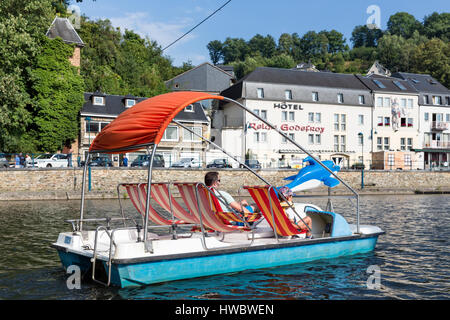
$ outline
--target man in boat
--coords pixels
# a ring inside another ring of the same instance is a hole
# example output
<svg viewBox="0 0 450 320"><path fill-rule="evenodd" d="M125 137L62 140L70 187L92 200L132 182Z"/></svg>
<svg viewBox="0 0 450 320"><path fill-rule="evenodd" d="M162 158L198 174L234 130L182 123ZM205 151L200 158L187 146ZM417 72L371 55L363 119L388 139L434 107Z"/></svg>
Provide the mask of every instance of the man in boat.
<svg viewBox="0 0 450 320"><path fill-rule="evenodd" d="M237 212L246 214L251 213L255 213L259 211L256 205L251 205L245 200L238 202L227 192L222 190L218 190L220 183L220 177L218 172L208 172L205 176L204 181L206 186L212 190L217 196L222 208L221 209L225 212L230 212L229 207L230 207Z"/></svg>
<svg viewBox="0 0 450 320"><path fill-rule="evenodd" d="M293 192L288 186L284 186L279 189L279 193L278 197L280 201L280 203L288 217L294 225L298 227L299 230L303 230L307 229L308 231L306 235L309 238L311 238L311 234L309 230L311 230L312 224L312 219L303 212L297 212L301 219L297 216L292 208L294 208L293 199ZM283 194L284 198L281 196Z"/></svg>

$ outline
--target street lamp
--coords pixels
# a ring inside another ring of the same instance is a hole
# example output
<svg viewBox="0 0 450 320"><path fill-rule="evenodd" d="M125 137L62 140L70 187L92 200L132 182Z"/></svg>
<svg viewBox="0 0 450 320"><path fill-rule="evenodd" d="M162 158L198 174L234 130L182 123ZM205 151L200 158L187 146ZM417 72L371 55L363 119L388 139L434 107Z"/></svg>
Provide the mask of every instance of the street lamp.
<svg viewBox="0 0 450 320"><path fill-rule="evenodd" d="M91 128L90 125L91 118L89 116L84 119L88 122L86 133L88 134L89 138L89 147L90 147L91 142L90 135ZM91 168L89 165L88 170L88 191L91 191ZM86 156L85 157L85 166L88 165L87 160L88 160ZM88 149L89 152L89 148L88 147Z"/></svg>
<svg viewBox="0 0 450 320"><path fill-rule="evenodd" d="M361 154L361 160L362 164L361 169L361 189L365 188L364 187L364 159L363 155L364 149L364 136L362 132L361 132L357 134L360 137L361 141L361 147L362 145Z"/></svg>

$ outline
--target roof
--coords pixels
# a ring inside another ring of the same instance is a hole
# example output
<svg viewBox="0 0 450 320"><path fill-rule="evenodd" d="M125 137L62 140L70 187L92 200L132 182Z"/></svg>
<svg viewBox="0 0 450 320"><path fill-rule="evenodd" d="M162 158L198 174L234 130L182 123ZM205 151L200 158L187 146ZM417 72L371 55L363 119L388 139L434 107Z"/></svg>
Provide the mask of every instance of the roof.
<svg viewBox="0 0 450 320"><path fill-rule="evenodd" d="M123 153L141 149L145 146L159 143L167 126L171 123L175 116L187 106L194 103L202 100L213 99L222 100L223 97L202 92L181 91L163 94L144 100L123 112L113 121L106 126L95 138L89 150L91 152L114 153Z"/></svg>
<svg viewBox="0 0 450 320"><path fill-rule="evenodd" d="M390 93L401 93L418 94L418 92L408 81L393 77L382 76L378 75L373 75L369 77L365 76L357 75L355 76L368 88L374 92L378 92L383 93L383 92ZM378 82L381 85L377 85ZM400 85L398 87L396 83Z"/></svg>
<svg viewBox="0 0 450 320"><path fill-rule="evenodd" d="M399 79L407 80L416 90L420 92L435 93L450 94L450 91L443 85L429 74L419 74L402 72L398 72L391 75L394 77L401 78Z"/></svg>
<svg viewBox="0 0 450 320"><path fill-rule="evenodd" d="M145 97L136 97L129 94L124 96L122 95L113 95L105 94L100 92L88 93L84 93L85 102L81 111L81 115L94 115L111 117L115 118L125 111L131 108L125 106L126 99L132 99L136 100L136 104L148 99ZM194 103L193 112L185 111L184 110L180 112L175 116L175 120L190 122L208 122L206 115L200 103ZM93 96L100 96L105 98L105 105L97 105L93 104Z"/></svg>
<svg viewBox="0 0 450 320"><path fill-rule="evenodd" d="M67 18L55 17L51 25L46 34L49 38L53 39L58 37L62 38L63 41L67 43L73 43L81 47L86 46L75 30L73 26Z"/></svg>
<svg viewBox="0 0 450 320"><path fill-rule="evenodd" d="M320 87L366 90L368 89L352 74L345 74L326 72L312 72L290 69L263 67L259 67L242 79L241 81L252 82L284 84L298 85Z"/></svg>
<svg viewBox="0 0 450 320"><path fill-rule="evenodd" d="M232 78L234 80L234 74L229 73L217 66L215 66L207 62L203 63L196 67L176 76L173 78L165 81L165 85L172 90L187 91L187 90L209 92L219 92L230 86Z"/></svg>

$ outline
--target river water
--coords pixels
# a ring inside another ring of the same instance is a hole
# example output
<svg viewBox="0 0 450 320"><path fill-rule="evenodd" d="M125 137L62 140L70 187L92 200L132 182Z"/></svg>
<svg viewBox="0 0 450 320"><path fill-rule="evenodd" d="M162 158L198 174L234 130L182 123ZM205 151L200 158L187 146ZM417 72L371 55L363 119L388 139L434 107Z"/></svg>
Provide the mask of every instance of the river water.
<svg viewBox="0 0 450 320"><path fill-rule="evenodd" d="M0 299L56 299L60 300L123 299L299 299L450 299L450 261L449 257L450 195L390 195L386 196L360 196L361 224L372 224L381 227L387 234L380 236L374 252L335 259L323 260L302 264L171 282L130 289L106 288L86 279L82 281L80 289L68 289L66 282L68 277L61 265L56 251L49 247L61 231L68 231L72 227L63 220L79 218L80 201L42 201L0 202ZM86 202L87 217L100 217L112 212L118 212L118 200L90 200ZM335 211L339 213L348 212L352 205L349 200L334 200ZM379 270L379 286L375 288L369 286L372 273L370 268ZM127 213L136 214L130 202L126 200L124 206ZM348 214L343 214L350 223L355 223L355 216ZM325 208L322 198L315 202Z"/></svg>

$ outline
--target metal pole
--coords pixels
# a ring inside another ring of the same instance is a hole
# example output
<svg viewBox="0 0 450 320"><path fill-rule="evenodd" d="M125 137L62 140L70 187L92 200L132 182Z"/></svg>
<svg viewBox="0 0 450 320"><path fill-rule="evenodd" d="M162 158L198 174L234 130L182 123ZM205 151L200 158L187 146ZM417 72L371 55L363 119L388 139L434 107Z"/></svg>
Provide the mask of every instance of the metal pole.
<svg viewBox="0 0 450 320"><path fill-rule="evenodd" d="M147 188L146 203L145 219L144 224L144 242L145 248L147 252L152 251L147 245L148 223L149 211L150 201L151 189L152 171L153 161L157 146L157 144L156 143L153 147L150 158L148 170ZM148 154L150 154L150 149L148 146L147 149Z"/></svg>
<svg viewBox="0 0 450 320"><path fill-rule="evenodd" d="M89 165L88 183L88 190L90 193L91 189L91 168ZM86 120L88 123L89 133L88 131L89 142L89 148L91 144L90 135L90 129L91 131L90 124L91 119L90 117L86 117ZM88 164L89 156L85 161L85 167Z"/></svg>
<svg viewBox="0 0 450 320"><path fill-rule="evenodd" d="M362 146L362 163L361 180L361 189L365 188L364 187L364 154L363 156L364 148L364 136L365 135L361 134L362 140L361 138Z"/></svg>
<svg viewBox="0 0 450 320"><path fill-rule="evenodd" d="M83 170L82 189L81 201L80 216L80 231L82 231L83 221L84 211L85 193L86 179L87 163L89 159L90 155L90 153L88 152Z"/></svg>

